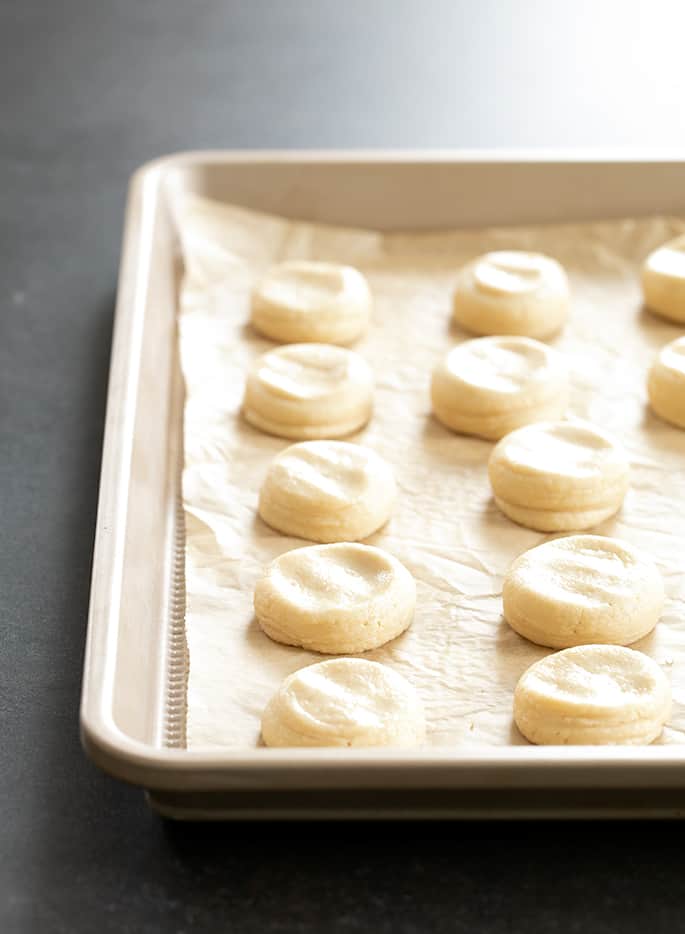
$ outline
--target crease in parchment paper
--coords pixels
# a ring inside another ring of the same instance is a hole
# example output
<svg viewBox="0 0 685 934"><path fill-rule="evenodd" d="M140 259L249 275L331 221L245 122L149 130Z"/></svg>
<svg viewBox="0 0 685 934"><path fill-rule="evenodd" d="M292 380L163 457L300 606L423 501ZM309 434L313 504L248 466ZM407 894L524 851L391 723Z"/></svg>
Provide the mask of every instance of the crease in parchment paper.
<svg viewBox="0 0 685 934"><path fill-rule="evenodd" d="M673 682L674 710L661 742L684 742L685 722L685 433L663 423L646 408L645 374L657 349L681 332L642 309L638 273L645 255L685 229L685 222L664 218L524 228L389 234L300 223L191 197L175 203L185 269L178 318L181 364L186 387L183 492L186 526L186 632L188 645L187 742L189 747L255 747L264 705L286 675L325 656L272 642L254 622L252 606L253 586L267 564L285 551L309 543L271 531L256 515L259 488L271 459L291 442L260 433L240 417L245 374L252 360L273 345L249 326L250 289L271 264L288 258L328 260L356 265L369 279L375 302L370 333L353 346L376 370L375 411L369 426L348 439L369 445L394 466L400 494L391 522L368 540L397 556L417 579L417 609L412 627L397 639L365 656L391 665L415 685L426 707L430 745L496 745L525 743L512 724L512 693L522 671L549 651L520 638L501 619L501 583L513 558L549 537L514 525L494 506L486 474L491 443L450 433L430 416L429 385L432 368L448 349L469 337L451 324L451 296L459 267L479 253L502 248L538 250L558 258L569 274L573 297L570 322L552 344L566 356L572 380L570 416L587 419L613 432L625 445L632 464L632 486L620 514L592 531L625 539L652 554L664 576L668 602L656 631L634 645L661 664Z"/></svg>

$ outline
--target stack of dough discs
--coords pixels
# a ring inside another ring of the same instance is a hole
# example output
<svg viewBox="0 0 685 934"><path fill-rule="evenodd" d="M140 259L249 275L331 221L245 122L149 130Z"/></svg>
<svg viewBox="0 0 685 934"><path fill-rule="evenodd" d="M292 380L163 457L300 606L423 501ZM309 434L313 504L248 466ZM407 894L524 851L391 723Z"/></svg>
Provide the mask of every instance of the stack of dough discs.
<svg viewBox="0 0 685 934"><path fill-rule="evenodd" d="M560 418L566 409L568 393L567 379L561 356L542 343L525 337L487 337L466 342L451 350L434 372L431 387L432 406L436 417L449 428L456 431L496 440L513 430L529 423Z"/></svg>
<svg viewBox="0 0 685 934"><path fill-rule="evenodd" d="M650 254L644 264L642 272L642 284L645 303L651 310L668 319L677 322L685 322L685 234L664 245Z"/></svg>
<svg viewBox="0 0 685 934"><path fill-rule="evenodd" d="M628 544L615 539L588 535L578 535L547 542L524 553L512 565L505 577L503 588L503 611L505 619L519 634L537 644L557 648L594 643L629 644L643 637L655 627L663 609L664 589L660 573L650 558Z"/></svg>
<svg viewBox="0 0 685 934"><path fill-rule="evenodd" d="M383 550L362 544L340 543L299 548L288 552L276 559L257 583L254 596L255 616L264 632L276 641L328 654L357 653L376 648L395 638L409 626L414 614L416 589L413 577L399 561Z"/></svg>
<svg viewBox="0 0 685 934"><path fill-rule="evenodd" d="M360 429L369 419L372 411L373 377L371 369L364 359L353 351L327 344L306 343L282 346L260 356L251 369L246 384L243 411L247 421L262 431L283 437L301 439L340 437Z"/></svg>
<svg viewBox="0 0 685 934"><path fill-rule="evenodd" d="M569 648L541 659L524 672L517 685L514 698L514 719L521 733L532 743L547 745L606 745L649 744L660 735L664 724L670 715L671 695L669 682L657 664L644 654L625 647L606 645L587 645Z"/></svg>
<svg viewBox="0 0 685 934"><path fill-rule="evenodd" d="M346 344L356 339L367 329L372 301L369 287L363 275L352 267L331 263L307 261L287 261L274 266L254 290L252 298L252 323L256 330L274 340L284 342L316 342Z"/></svg>
<svg viewBox="0 0 685 934"><path fill-rule="evenodd" d="M269 747L358 747L391 746L415 747L425 740L425 720L421 702L412 685L391 668L376 662L355 658L342 658L321 662L299 670L288 676L264 710L261 727L263 741Z"/></svg>
<svg viewBox="0 0 685 934"><path fill-rule="evenodd" d="M685 427L685 337L681 337L666 345L660 352L650 370L648 381L648 392L651 405L656 414L667 421L679 427Z"/></svg>
<svg viewBox="0 0 685 934"><path fill-rule="evenodd" d="M521 335L536 338L547 338L559 331L567 319L569 308L569 287L567 277L561 265L555 260L542 254L520 251L499 251L486 254L473 261L460 271L454 296L454 320L461 326L477 334Z"/></svg>
<svg viewBox="0 0 685 934"><path fill-rule="evenodd" d="M622 504L629 483L629 466L627 458L620 446L604 432L587 423L558 421L531 425L519 429L504 437L493 449L489 462L489 476L497 505L512 520L526 527L541 531L583 530L596 525L616 513Z"/></svg>
<svg viewBox="0 0 685 934"><path fill-rule="evenodd" d="M396 498L396 486L392 470L381 457L366 447L342 441L312 441L292 445L275 458L269 469L260 493L259 512L263 520L273 528L285 534L321 542L354 541L368 537L388 521Z"/></svg>

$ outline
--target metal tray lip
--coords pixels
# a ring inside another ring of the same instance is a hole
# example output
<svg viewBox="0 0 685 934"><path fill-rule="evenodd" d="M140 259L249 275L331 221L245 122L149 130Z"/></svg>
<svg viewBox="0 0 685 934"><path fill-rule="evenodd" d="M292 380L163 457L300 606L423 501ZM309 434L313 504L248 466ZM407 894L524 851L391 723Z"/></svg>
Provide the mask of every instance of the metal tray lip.
<svg viewBox="0 0 685 934"><path fill-rule="evenodd" d="M115 318L93 567L80 716L82 744L91 758L108 772L133 783L160 789L243 787L246 782L279 785L297 780L333 788L332 781L389 782L416 786L422 776L443 777L455 788L479 782L496 768L517 783L571 783L579 771L591 769L598 783L627 787L647 785L659 776L659 784L685 785L685 747L670 745L643 747L535 747L527 746L430 748L407 750L346 749L344 759L336 749L256 749L252 750L159 748L133 739L118 727L111 714L117 639L116 586L123 569L123 522L112 520L113 505L128 494L129 475L124 468L132 439L136 384L136 340L141 341L151 257L142 247L159 205L161 183L170 169L202 163L217 164L412 164L629 164L649 166L685 162L685 153L638 153L608 150L275 150L200 150L175 153L146 163L133 174L129 186ZM104 618L94 598L107 590L113 598ZM100 580L108 552L116 571L108 582ZM115 434L124 439L123 449L114 444Z"/></svg>
<svg viewBox="0 0 685 934"><path fill-rule="evenodd" d="M217 164L277 164L360 164L369 163L374 165L431 164L577 164L581 165L604 164L652 165L685 163L685 148L655 149L630 149L614 147L552 148L433 148L368 149L352 147L329 149L277 148L255 149L214 149L182 150L153 159L141 165L133 174L132 181L170 168L187 166L194 163Z"/></svg>
<svg viewBox="0 0 685 934"><path fill-rule="evenodd" d="M133 740L117 727L107 707L112 703L116 648L119 634L115 611L109 606L104 620L95 598L102 592L108 591L116 608L117 575L113 574L109 585L99 579L112 551L112 560L121 572L123 523L115 521L115 503L127 499L129 476L125 468L126 452L117 444L120 435L128 444L132 439L132 383L137 369L131 365L129 335L137 323L139 341L145 311L140 307L140 263L143 252L140 248L145 230L145 196L159 178L159 171L135 173L129 185L125 216L122 254L119 272L110 364L97 515L80 709L80 728L83 746L96 761L100 754L111 755L115 762L131 753ZM135 283L130 295L128 282ZM140 743L149 755L150 748Z"/></svg>
<svg viewBox="0 0 685 934"><path fill-rule="evenodd" d="M593 787L683 787L685 783L685 754L672 746L634 747L564 747L441 747L406 750L351 749L342 757L338 749L257 749L235 753L228 749L178 749L153 747L125 735L110 718L91 714L81 719L82 744L93 761L109 773L136 785L163 790L210 790L252 787L266 790L295 785L314 788L361 787L501 787L570 787L591 775Z"/></svg>

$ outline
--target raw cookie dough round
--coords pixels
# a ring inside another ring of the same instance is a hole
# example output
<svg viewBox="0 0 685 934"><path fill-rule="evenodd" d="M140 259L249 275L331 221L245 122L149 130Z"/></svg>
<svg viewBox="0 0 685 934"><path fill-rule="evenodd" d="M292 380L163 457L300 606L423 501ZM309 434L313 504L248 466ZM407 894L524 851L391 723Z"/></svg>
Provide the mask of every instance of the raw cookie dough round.
<svg viewBox="0 0 685 934"><path fill-rule="evenodd" d="M488 466L490 481L497 504L505 515L521 525L540 531L584 530L598 524L617 512L621 506L629 484L629 466L627 458L621 447L606 433L588 423L559 421L538 423L516 430L503 438L493 449Z"/></svg>
<svg viewBox="0 0 685 934"><path fill-rule="evenodd" d="M326 344L304 343L283 346L265 353L256 360L248 375L242 411L248 423L267 433L288 438L304 439L340 437L360 429L371 417L373 392L373 373L367 362L358 353L339 347Z"/></svg>
<svg viewBox="0 0 685 934"><path fill-rule="evenodd" d="M496 336L468 341L452 349L434 371L431 385L432 411L445 426L455 431L496 440L513 430L529 423L557 419L564 415L569 391L562 355L539 342L526 337Z"/></svg>
<svg viewBox="0 0 685 934"><path fill-rule="evenodd" d="M334 263L307 261L286 261L272 267L255 289L252 298L252 324L257 330L270 339L288 343L299 342L350 343L367 329L372 301L370 289L364 276L355 268Z"/></svg>
<svg viewBox="0 0 685 934"><path fill-rule="evenodd" d="M505 576L503 587L503 614L510 626L521 635L537 644L557 648L596 643L627 645L643 637L653 629L661 615L664 599L663 581L657 567L649 557L628 544L612 538L588 535L577 535L550 541L529 550L516 559Z"/></svg>
<svg viewBox="0 0 685 934"><path fill-rule="evenodd" d="M685 322L685 235L681 235L651 253L647 258L642 269L642 286L645 303L650 310L670 320L677 322Z"/></svg>
<svg viewBox="0 0 685 934"><path fill-rule="evenodd" d="M663 347L650 370L648 378L648 393L651 406L656 414L665 420L681 428L685 428L685 337L680 337Z"/></svg>
<svg viewBox="0 0 685 934"><path fill-rule="evenodd" d="M283 554L270 565L255 587L254 606L257 621L266 634L276 641L328 654L359 653L378 647L395 638L410 625L415 610L416 588L412 575L396 558L376 547L351 543L340 543L299 548Z"/></svg>
<svg viewBox="0 0 685 934"><path fill-rule="evenodd" d="M480 257L465 266L460 272L454 296L453 314L455 322L476 334L522 335L534 338L547 338L559 331L568 317L570 296L566 272L557 261L543 254L521 251L496 251Z"/></svg>
<svg viewBox="0 0 685 934"><path fill-rule="evenodd" d="M531 742L544 745L630 745L649 744L659 736L671 710L671 692L668 680L659 666L643 653L624 647L609 645L585 645L566 649L541 659L525 671L517 684L514 697L514 718L519 731Z"/></svg>
<svg viewBox="0 0 685 934"><path fill-rule="evenodd" d="M389 518L396 498L396 486L392 470L384 460L373 451L363 446L341 441L312 441L292 445L276 457L268 470L259 496L259 514L268 525L284 534L322 542L356 541L367 537L384 525Z"/></svg>
<svg viewBox="0 0 685 934"><path fill-rule="evenodd" d="M420 745L425 740L425 721L422 705L412 685L394 670L380 663L358 658L342 658L324 661L301 669L288 676L264 710L261 727L263 742L270 747L338 746L345 747L401 746L412 747Z"/></svg>

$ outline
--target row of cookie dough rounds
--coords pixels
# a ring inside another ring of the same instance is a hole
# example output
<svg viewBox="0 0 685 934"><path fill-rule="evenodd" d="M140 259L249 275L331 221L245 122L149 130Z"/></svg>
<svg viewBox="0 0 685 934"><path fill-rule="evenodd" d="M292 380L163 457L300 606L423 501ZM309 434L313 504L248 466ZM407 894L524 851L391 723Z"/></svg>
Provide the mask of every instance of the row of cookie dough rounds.
<svg viewBox="0 0 685 934"><path fill-rule="evenodd" d="M373 297L365 277L352 267L331 263L312 261L286 261L272 267L252 293L251 321L254 328L268 338L283 343L315 342L347 345L360 337L368 327ZM566 274L558 261L541 254L521 251L501 251L486 254L463 267L459 272L453 298L454 321L476 334L523 335L535 338L548 338L561 329L569 312L569 289Z"/></svg>
<svg viewBox="0 0 685 934"><path fill-rule="evenodd" d="M431 384L432 409L435 415L445 426L457 432L497 440L516 428L535 422L560 418L566 409L568 400L568 383L562 355L541 343L526 337L489 337L468 341L453 349L435 369ZM270 350L256 359L247 376L243 405L244 418L256 428L269 434L296 440L341 438L362 428L372 415L374 382L372 369L360 354L331 344L300 343L286 345Z"/></svg>
<svg viewBox="0 0 685 934"><path fill-rule="evenodd" d="M487 335L520 335L543 339L551 336L561 329L569 313L569 287L565 272L557 261L540 253L509 250L488 253L468 263L459 272L453 298L454 320L473 333ZM284 343L306 342L350 344L368 328L372 297L366 278L357 270L345 265L312 261L286 261L272 267L253 292L251 314L253 327L268 338ZM652 252L643 263L642 286L645 303L652 311L674 322L685 323L685 235L681 235Z"/></svg>
<svg viewBox="0 0 685 934"><path fill-rule="evenodd" d="M413 620L416 602L415 579L399 560L382 549L359 543L388 520L397 493L392 469L372 451L361 446L337 441L314 441L292 445L273 461L261 490L258 512L269 525L284 533L327 543L289 550L271 563L256 585L254 595L255 616L262 630L275 641L327 654L361 653L379 647L403 633ZM361 658L341 658L318 663L296 671L286 679L266 707L262 719L262 737L267 746L417 746L425 740L425 719L421 703L411 683L387 666Z"/></svg>
<svg viewBox="0 0 685 934"><path fill-rule="evenodd" d="M407 682L386 667L361 659L341 659L314 666L296 673L289 678L267 708L263 725L265 741L270 744L313 744L373 745L379 743L399 743L403 745L419 742L423 735L422 717L418 700ZM628 731L621 740L616 723L610 728L608 738L604 738L599 734L573 739L554 730L549 734L549 716L542 716L543 725L548 730L546 738L535 725L530 724L530 710L526 713L526 704L536 692L538 696L533 705L533 720L537 722L544 711L544 705L540 700L550 696L550 684L537 669L546 662L553 668L583 665L594 658L607 660L607 653L614 655L611 660L615 673L628 666L634 675L645 678L648 673L654 682L656 695L660 686L655 675L661 675L662 689L664 680L658 667L643 656L636 661L634 652L624 656L616 655L618 650L600 646L595 646L581 650L581 658L560 662L562 653L535 666L522 678L516 693L517 720L524 733L536 742L647 742L655 736L648 722L644 729ZM314 710L330 708L332 697L345 697L344 705L333 703L332 708L339 708L333 720L347 721L347 728L337 731L332 738L325 722L314 716L315 729L312 734L303 722L295 723L292 718L302 718L304 697L314 702ZM403 574L394 567L390 576L400 580L399 592L404 594L399 604L405 607L404 622L399 624L399 633L407 626L413 614L413 599L411 611L407 612L407 580L412 579L397 561L404 574L404 589L402 585ZM382 621L393 617L376 614L377 639L381 643L394 636L392 626L383 628ZM360 729L360 722L374 722L381 731ZM293 642L281 632L272 630L271 635L283 641ZM559 678L553 679L552 695L559 692ZM632 681L624 677L617 679L624 687ZM364 651L357 643L354 647L343 651ZM643 671L644 665L653 665L652 673ZM628 716L631 723L637 722L634 711ZM383 562L396 560L380 553ZM657 733L662 726L657 712ZM390 723L400 726L399 730L387 727ZM368 555L361 561L368 568ZM360 720L357 714L363 707L364 713ZM552 710L556 710L559 704L552 702ZM540 696L540 684L546 685ZM629 707L632 699L624 697ZM290 727L284 726L290 716ZM346 605L349 611L349 601L342 601ZM646 718L636 717L639 723ZM377 716L382 710L386 716ZM397 612L394 623L397 627ZM347 549L355 546L341 546Z"/></svg>
<svg viewBox="0 0 685 934"><path fill-rule="evenodd" d="M334 544L294 549L273 562L255 588L254 605L260 626L273 640L331 654L366 651L400 635L413 619L416 596L414 579L401 563L386 552L353 542L368 536L387 521L397 493L391 468L370 450L353 445L319 440L287 448L272 464L260 494L259 513L266 522L283 533ZM365 279L354 269L319 263L286 263L274 268L254 293L252 325L270 339L296 343L268 352L258 359L248 375L243 407L246 420L262 431L292 439L338 438L357 430L367 422L372 410L373 375L366 361L356 353L333 345L350 343L367 329L372 298ZM361 658L339 658L312 665L291 674L268 704L262 716L262 738L268 746L415 746L425 739L425 716L418 696L407 680L386 666Z"/></svg>
<svg viewBox="0 0 685 934"><path fill-rule="evenodd" d="M599 536L573 536L541 545L517 559L504 579L503 616L519 634L543 646L565 649L536 662L520 678L514 696L514 718L523 735L535 743L649 743L659 735L670 713L670 686L659 666L645 655L624 647L648 634L657 623L663 604L663 582L652 560L624 543ZM492 338L465 343L451 352L432 377L432 398L434 414L450 429L500 441L490 457L489 475L498 506L514 521L545 532L589 528L619 510L628 485L628 459L611 438L590 425L556 422L515 429L562 415L566 404L566 387L560 360L545 346L519 338ZM466 302L455 300L455 319L467 328L495 317L498 295L526 294L524 268L511 253L504 263L475 262L466 272ZM673 320L685 321L685 237L650 255L642 271L645 301L653 310ZM655 412L676 425L685 426L685 338L665 347L650 371L647 388ZM499 315L499 332L544 337L559 329L564 317L564 282L557 269L547 266L548 329L533 330L530 306L518 305L527 330ZM480 281L481 290L492 292L492 305L479 308L470 283Z"/></svg>
<svg viewBox="0 0 685 934"><path fill-rule="evenodd" d="M516 688L514 706L517 727L533 743L551 745L647 745L659 736L670 713L671 701L669 683L657 663L638 651L609 645L592 645L566 649L540 660L523 673ZM267 705L262 716L262 738L267 746L282 747L301 746L418 746L426 739L425 717L420 700L409 682L388 666L362 658L340 658L309 665L289 675Z"/></svg>
<svg viewBox="0 0 685 934"><path fill-rule="evenodd" d="M273 562L255 588L255 614L264 632L277 641L327 653L363 652L399 635L412 621L416 599L414 579L398 560L381 550L344 541L366 537L387 521L396 493L394 477L385 462L371 451L349 444L317 441L288 448L272 464L260 494L259 512L265 521L282 532L333 544L294 549ZM356 270L322 263L286 263L274 268L254 293L252 325L270 339L297 343L263 354L248 374L243 409L247 421L261 430L287 438L306 439L338 438L361 428L371 415L374 376L361 356L333 344L347 344L361 335L368 325L371 297L366 281ZM361 658L339 658L312 665L292 673L267 705L262 717L262 738L268 746L415 746L425 739L425 716L418 696L407 680L386 666Z"/></svg>
<svg viewBox="0 0 685 934"><path fill-rule="evenodd" d="M532 742L542 744L648 744L658 737L670 714L671 700L669 681L654 660L626 647L654 629L663 606L663 584L653 561L620 541L597 536L573 536L537 547L516 560L506 576L503 589L503 615L514 630L539 645L564 649L537 662L521 676L514 694L514 719L521 733ZM453 429L496 439L517 417L524 426L503 436L489 458L489 479L499 508L517 523L542 531L567 531L590 528L617 512L628 488L629 466L625 453L607 433L581 421L537 421L545 406L565 406L563 372L543 345L513 348L510 342L524 340L493 338L460 345L433 377L433 407L440 420ZM489 360L490 380L480 396L492 395L498 383L503 399L526 398L530 405L499 405L494 418L481 424L464 420L465 406L453 404L468 396L464 391L464 362L474 358L472 347L490 343L482 349Z"/></svg>

